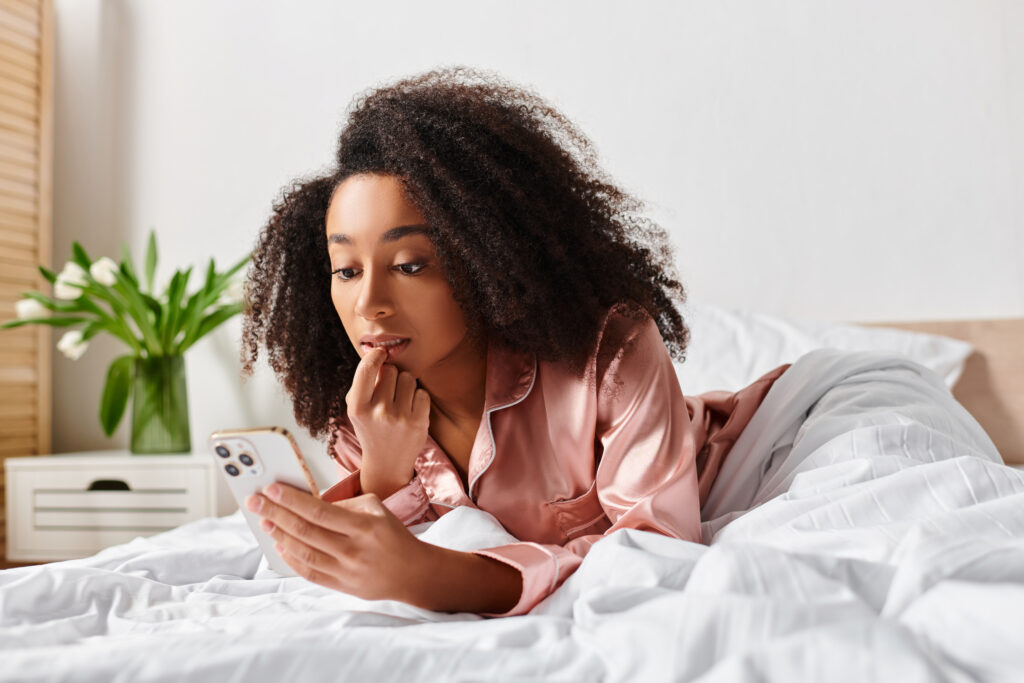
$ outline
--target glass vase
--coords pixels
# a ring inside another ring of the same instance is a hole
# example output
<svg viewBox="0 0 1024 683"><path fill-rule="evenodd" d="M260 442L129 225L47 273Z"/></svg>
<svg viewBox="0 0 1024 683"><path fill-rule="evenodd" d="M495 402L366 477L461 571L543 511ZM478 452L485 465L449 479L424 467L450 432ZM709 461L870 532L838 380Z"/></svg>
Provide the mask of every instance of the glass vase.
<svg viewBox="0 0 1024 683"><path fill-rule="evenodd" d="M131 452L136 454L183 453L191 451L191 443L184 358L181 354L172 356L140 357L135 358L132 401Z"/></svg>

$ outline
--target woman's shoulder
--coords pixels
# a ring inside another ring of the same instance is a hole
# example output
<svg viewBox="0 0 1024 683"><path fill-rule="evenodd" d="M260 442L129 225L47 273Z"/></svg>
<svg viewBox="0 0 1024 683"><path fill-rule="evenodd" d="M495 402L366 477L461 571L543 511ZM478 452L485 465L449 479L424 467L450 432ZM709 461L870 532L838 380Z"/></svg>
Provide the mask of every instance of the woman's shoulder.
<svg viewBox="0 0 1024 683"><path fill-rule="evenodd" d="M644 366L656 360L659 355L668 354L655 321L649 312L641 307L624 303L620 303L609 307L606 313L591 360L592 370L599 386L608 384L610 376L617 376L616 384L621 384L622 374L627 371L634 372L631 368Z"/></svg>
<svg viewBox="0 0 1024 683"><path fill-rule="evenodd" d="M599 359L607 354L620 355L637 345L641 339L655 335L660 342L661 337L654 319L648 311L639 306L626 303L617 303L607 309L598 337L594 355Z"/></svg>

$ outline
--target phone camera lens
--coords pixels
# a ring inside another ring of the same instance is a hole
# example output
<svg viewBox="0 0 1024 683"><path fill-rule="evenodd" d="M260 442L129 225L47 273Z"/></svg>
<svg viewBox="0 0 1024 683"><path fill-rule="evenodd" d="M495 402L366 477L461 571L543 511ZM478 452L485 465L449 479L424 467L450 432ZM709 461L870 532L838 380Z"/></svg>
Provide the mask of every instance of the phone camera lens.
<svg viewBox="0 0 1024 683"><path fill-rule="evenodd" d="M227 458L230 456L230 452L224 445L218 445L214 448L217 455L223 458Z"/></svg>
<svg viewBox="0 0 1024 683"><path fill-rule="evenodd" d="M232 476L238 476L240 472L238 468L231 464L227 464L225 470Z"/></svg>
<svg viewBox="0 0 1024 683"><path fill-rule="evenodd" d="M244 454L239 455L239 459L243 465L248 466L252 466L254 461L248 454Z"/></svg>

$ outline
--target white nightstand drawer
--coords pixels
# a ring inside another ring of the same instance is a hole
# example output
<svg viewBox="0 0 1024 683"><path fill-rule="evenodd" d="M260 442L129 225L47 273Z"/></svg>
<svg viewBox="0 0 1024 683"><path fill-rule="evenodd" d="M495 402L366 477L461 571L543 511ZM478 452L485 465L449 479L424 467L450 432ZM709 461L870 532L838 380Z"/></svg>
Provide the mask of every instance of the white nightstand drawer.
<svg viewBox="0 0 1024 683"><path fill-rule="evenodd" d="M42 463L30 463L21 468L22 472L32 471L41 473L38 482L51 489L69 491L85 491L94 485L100 486L102 482L123 483L131 490L182 492L186 490L190 481L189 477L196 471L195 467L188 468L164 464L127 462L119 466L115 464L87 467L74 463L67 463L71 456L46 456L32 459L43 461ZM63 465L55 466L48 461L59 459L65 461ZM146 456L131 456L140 459Z"/></svg>
<svg viewBox="0 0 1024 683"><path fill-rule="evenodd" d="M84 492L68 492L62 490L36 489L34 506L36 509L43 508L88 507L125 509L134 508L178 508L187 502L187 489L183 488L174 492L128 491L117 491L95 490Z"/></svg>
<svg viewBox="0 0 1024 683"><path fill-rule="evenodd" d="M72 508L52 509L36 507L34 513L33 525L36 530L86 530L105 529L109 530L158 531L170 529L190 521L184 509L161 510L147 509L117 510Z"/></svg>
<svg viewBox="0 0 1024 683"><path fill-rule="evenodd" d="M26 458L10 458L5 461L6 471L8 542L7 558L11 560L53 560L87 556L109 546L174 528L190 521L216 514L213 462L208 458L183 456L62 455Z"/></svg>

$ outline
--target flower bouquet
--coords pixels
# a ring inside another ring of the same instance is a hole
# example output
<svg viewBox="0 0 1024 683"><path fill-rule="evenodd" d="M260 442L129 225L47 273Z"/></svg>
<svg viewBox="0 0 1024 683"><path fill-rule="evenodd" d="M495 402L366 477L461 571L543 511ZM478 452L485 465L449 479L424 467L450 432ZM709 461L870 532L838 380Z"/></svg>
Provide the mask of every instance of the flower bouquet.
<svg viewBox="0 0 1024 683"><path fill-rule="evenodd" d="M115 359L109 367L99 406L99 419L106 436L113 435L131 397L133 404L131 447L133 453L189 452L191 447L183 354L197 341L243 310L242 281L234 276L251 258L247 255L225 271L219 273L212 258L198 289L188 293L193 267L175 271L165 286L153 289L158 256L154 232L149 235L143 277L139 278L126 245L122 245L120 264L105 256L93 261L78 242L72 242L72 258L58 274L40 266L43 277L53 285L53 298L39 292L26 292L16 304L17 319L0 325L0 330L35 323L70 329L60 338L56 347L70 359L78 359L86 350L90 339L102 331L122 341L131 351Z"/></svg>

